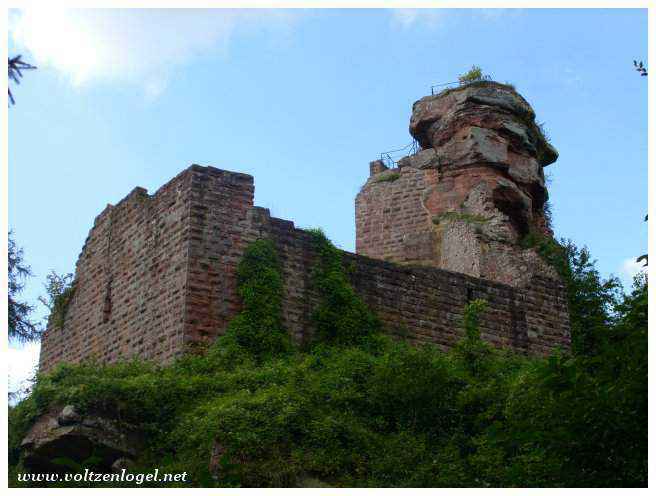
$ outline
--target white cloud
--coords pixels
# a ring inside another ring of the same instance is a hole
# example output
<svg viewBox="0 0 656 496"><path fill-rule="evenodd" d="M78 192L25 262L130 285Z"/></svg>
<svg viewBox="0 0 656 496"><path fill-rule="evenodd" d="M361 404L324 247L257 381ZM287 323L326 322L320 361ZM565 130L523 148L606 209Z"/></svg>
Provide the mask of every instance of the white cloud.
<svg viewBox="0 0 656 496"><path fill-rule="evenodd" d="M407 29L419 23L427 25L430 27L435 27L442 21L446 14L446 10L430 9L391 9L392 20L392 24L403 29Z"/></svg>
<svg viewBox="0 0 656 496"><path fill-rule="evenodd" d="M121 82L140 85L148 98L155 98L163 92L172 73L198 55L209 53L226 54L231 39L238 32L273 29L285 33L298 16L295 12L277 10L195 9L91 9L77 10L49 9L41 7L33 10L12 11L10 17L10 35L17 47L29 51L34 63L43 67L52 67L69 79L73 85L80 86L95 81Z"/></svg>
<svg viewBox="0 0 656 496"><path fill-rule="evenodd" d="M425 8L423 9L391 9L391 19L392 25L404 29L408 29L419 25L423 25L431 28L435 28L443 25L448 16L467 16L478 17L491 22L516 16L521 12L521 9L488 8L482 9L431 9Z"/></svg>
<svg viewBox="0 0 656 496"><path fill-rule="evenodd" d="M644 271L645 269L643 266L644 262L637 263L635 257L624 259L621 265L619 270L620 278L627 289L631 287L633 283L633 278L639 273Z"/></svg>
<svg viewBox="0 0 656 496"><path fill-rule="evenodd" d="M8 365L8 388L9 392L16 392L22 390L29 385L29 381L35 374L38 363L40 348L40 343L29 343L22 345L10 345L6 354Z"/></svg>

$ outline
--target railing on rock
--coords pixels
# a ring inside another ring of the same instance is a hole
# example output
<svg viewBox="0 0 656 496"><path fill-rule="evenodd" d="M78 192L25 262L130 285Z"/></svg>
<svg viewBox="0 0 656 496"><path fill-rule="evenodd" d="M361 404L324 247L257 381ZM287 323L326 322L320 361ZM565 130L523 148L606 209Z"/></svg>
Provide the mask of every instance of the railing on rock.
<svg viewBox="0 0 656 496"><path fill-rule="evenodd" d="M399 160L404 157L410 155L417 153L421 149L417 141L413 139L413 141L401 148L380 153L380 159L387 168L396 168Z"/></svg>
<svg viewBox="0 0 656 496"><path fill-rule="evenodd" d="M477 79L465 81L457 81L451 82L432 85L430 86L432 96L438 94L445 89L451 88L457 86L464 86L473 83L481 81L491 81L492 79L490 75L485 75Z"/></svg>

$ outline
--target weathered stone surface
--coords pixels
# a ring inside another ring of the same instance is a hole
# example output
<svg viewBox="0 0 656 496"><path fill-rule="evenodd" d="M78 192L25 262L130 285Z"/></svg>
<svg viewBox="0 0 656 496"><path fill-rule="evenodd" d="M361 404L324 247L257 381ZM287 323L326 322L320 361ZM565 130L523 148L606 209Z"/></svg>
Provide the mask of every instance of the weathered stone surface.
<svg viewBox="0 0 656 496"><path fill-rule="evenodd" d="M57 418L59 425L64 426L73 425L80 422L82 419L80 415L72 405L66 405L62 410Z"/></svg>
<svg viewBox="0 0 656 496"><path fill-rule="evenodd" d="M526 263L527 256L519 245L521 238L531 231L552 235L547 225L544 206L548 196L542 168L557 159L557 152L544 138L529 104L510 86L492 82L480 82L444 91L437 95L422 98L414 104L409 131L425 150L399 161L400 181L379 183L379 172L371 176L356 198L356 251L360 254L397 262L429 265L513 285L522 285L529 279L523 271L530 270L553 275L543 263ZM418 157L431 157L429 170ZM385 172L391 175L396 169L390 169Z"/></svg>
<svg viewBox="0 0 656 496"><path fill-rule="evenodd" d="M432 168L437 168L439 165L439 158L435 150L431 148L429 149L421 150L415 154L404 157L399 161L398 166L399 168L410 167L417 169Z"/></svg>
<svg viewBox="0 0 656 496"><path fill-rule="evenodd" d="M400 160L398 168L388 168L380 159L370 163L370 176L356 198L356 252L364 257L349 255L357 277L353 282L363 298L381 316L392 333L401 328L411 342L433 342L447 348L459 339L458 319L470 293L485 295L493 301L495 313L485 337L498 346L506 345L532 353L542 353L570 342L563 283L532 251L521 248L520 239L532 230L550 235L543 206L547 198L543 168L557 158L557 152L545 141L529 104L511 86L488 82L466 85L414 103L409 130L424 149ZM194 164L150 196L143 188L136 188L116 206L109 205L96 219L76 264L76 292L69 305L63 329L48 329L42 340L40 370L45 373L60 361L77 362L87 358L109 363L139 357L165 364L195 345L206 345L224 332L229 321L240 309L236 275L237 265L248 243L263 236L274 239L281 253L285 280L283 320L295 340L302 343L313 335L311 315L317 299L310 281L314 247L307 233L294 228L293 222L271 218L267 210L253 206L253 177ZM422 268L409 272L397 265L375 265L368 257ZM65 413L63 422L80 429L74 412Z"/></svg>
<svg viewBox="0 0 656 496"><path fill-rule="evenodd" d="M129 471L134 465L134 461L129 458L121 457L123 458L119 458L112 463L111 468L112 472L116 473L120 473L124 470Z"/></svg>
<svg viewBox="0 0 656 496"><path fill-rule="evenodd" d="M424 148L436 145L425 132L437 122L441 127L448 128L448 123L462 118L457 113L462 114L466 108L479 110L474 114L480 117L486 117L486 111L491 110L493 120L499 119L501 112L515 116L520 119L533 120L535 116L534 112L528 103L510 86L492 82L482 82L447 90L437 95L423 97L413 105L410 127L410 132Z"/></svg>
<svg viewBox="0 0 656 496"><path fill-rule="evenodd" d="M549 165L557 159L557 151L545 139L535 121L535 114L530 106L512 87L492 82L474 84L448 90L441 94L422 98L414 104L410 125L410 132L423 148L434 148L440 155L440 148L455 139L460 140L468 134L467 130L472 127L485 128L493 131L500 146L511 152L536 158L541 166ZM504 154L492 156L494 162L505 164ZM452 142L451 147L467 148L467 144L456 145ZM451 153L447 155L453 163L457 162ZM479 147L482 141L475 141Z"/></svg>
<svg viewBox="0 0 656 496"><path fill-rule="evenodd" d="M88 415L84 417L78 414L72 406L56 407L39 417L21 443L25 467L32 471L39 472L64 471L66 467L52 461L58 459L67 459L80 464L92 456L100 458L100 467L110 471L113 464L117 459L136 456L141 445L141 440L136 430L130 426L100 415Z"/></svg>
<svg viewBox="0 0 656 496"><path fill-rule="evenodd" d="M78 289L70 305L63 329L49 329L42 341L40 368L45 373L60 361L75 362L92 357L106 363L138 357L165 363L194 345L210 342L223 332L240 307L236 277L237 266L248 243L263 236L274 240L279 251L284 274L283 321L295 341L310 340L313 334L311 315L319 299L309 277L315 260L313 241L307 232L295 228L293 222L272 218L267 209L253 206L253 177L208 167L192 166L150 196L138 192L103 212L92 229L77 265ZM502 208L504 196L493 192L506 185L530 206L530 201L513 182L489 167L471 168L468 175L428 168L403 167L394 181L376 182L377 174L369 180L356 200L358 247L366 240L370 257L426 266L411 268L346 253L356 290L381 318L389 331L415 343L435 343L447 349L460 338L459 320L470 294L488 297L493 311L484 317L487 339L499 346L511 346L528 353L545 353L557 346L569 346L569 331L563 285L556 279L540 279L529 273L521 286L511 287L494 281L511 281L518 270L508 268L501 259L495 261L492 241L507 247L519 236ZM461 274L439 269L444 237L457 222L452 219L436 224L432 220L452 203L470 216L485 216L481 234L474 230L480 253L492 253L476 262L477 270L463 269ZM536 337L528 340L526 332L533 314L542 315L536 322ZM104 301L108 296L112 303L108 311ZM83 419L82 425L90 426L91 419Z"/></svg>

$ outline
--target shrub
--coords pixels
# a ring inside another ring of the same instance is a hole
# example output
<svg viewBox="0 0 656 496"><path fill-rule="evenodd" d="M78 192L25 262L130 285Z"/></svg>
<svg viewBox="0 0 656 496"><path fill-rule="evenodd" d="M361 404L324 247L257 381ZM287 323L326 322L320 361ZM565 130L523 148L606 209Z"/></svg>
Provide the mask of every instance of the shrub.
<svg viewBox="0 0 656 496"><path fill-rule="evenodd" d="M282 324L282 301L283 287L282 272L275 247L270 240L259 239L248 246L237 268L238 293L242 300L243 310L230 322L226 334L235 340L236 344L251 352L257 359L289 351L291 347L289 336Z"/></svg>
<svg viewBox="0 0 656 496"><path fill-rule="evenodd" d="M311 317L316 328L318 341L329 343L348 344L361 343L380 329L381 325L375 314L370 310L356 293L349 281L342 263L342 254L327 238L321 230L312 230L312 234L317 255L317 261L312 270L312 280L320 296L320 302Z"/></svg>
<svg viewBox="0 0 656 496"><path fill-rule="evenodd" d="M45 287L47 294L47 298L40 296L39 301L51 311L48 320L48 325L59 329L63 329L69 304L73 297L75 292L75 283L73 280L73 274L60 275L53 271L46 277L47 281Z"/></svg>
<svg viewBox="0 0 656 496"><path fill-rule="evenodd" d="M314 233L319 252L315 276L322 285L324 340L309 349L269 353L272 348L237 344L239 329L219 339L204 355L185 355L166 367L140 361L108 365L91 364L60 364L52 373L38 376L31 395L9 411L9 475L12 486L21 467L19 443L37 416L51 405L73 404L81 411L106 412L137 426L144 432L145 445L133 471L189 472L187 487L290 486L496 487L647 486L647 283L639 277L633 291L615 304L613 318L604 323L605 340L587 354L528 357L491 347L480 339L479 317L487 308L482 300L473 301L464 309L460 343L447 353L430 344L417 348L378 334L376 320L353 294L343 269L340 252L319 232ZM249 250L238 279L244 290L245 313L257 301L275 314L280 289L275 251L268 242L256 242ZM220 450L218 469L211 474L208 465L214 446ZM261 319L267 329L280 330L277 318ZM340 321L338 303L349 318ZM266 298L255 297L252 291L269 294Z"/></svg>
<svg viewBox="0 0 656 496"><path fill-rule="evenodd" d="M622 284L616 277L602 278L595 266L595 262L586 247L579 248L570 240L563 239L559 242L550 237L535 233L530 233L520 242L524 248L534 248L542 258L556 269L566 285L567 291L572 341L572 351L576 354L592 355L600 352L614 318L613 311L620 301Z"/></svg>
<svg viewBox="0 0 656 496"><path fill-rule="evenodd" d="M467 84L478 81L485 80L489 80L491 76L485 75L484 76L482 70L479 66L473 65L471 69L467 72L463 74L458 77L459 83L462 85Z"/></svg>

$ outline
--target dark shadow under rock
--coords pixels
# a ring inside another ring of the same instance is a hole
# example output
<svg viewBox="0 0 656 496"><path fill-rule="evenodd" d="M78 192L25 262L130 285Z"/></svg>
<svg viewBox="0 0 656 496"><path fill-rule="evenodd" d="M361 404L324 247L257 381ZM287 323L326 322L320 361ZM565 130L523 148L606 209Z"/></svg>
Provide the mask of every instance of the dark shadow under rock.
<svg viewBox="0 0 656 496"><path fill-rule="evenodd" d="M134 459L143 443L140 435L134 427L99 414L80 415L72 406L53 407L37 420L21 443L24 467L33 472L65 472L73 470L77 467L90 467L99 472L111 472L113 463L120 458Z"/></svg>

